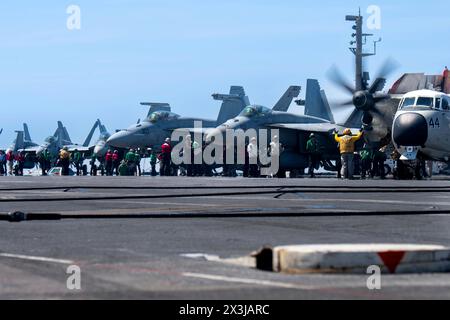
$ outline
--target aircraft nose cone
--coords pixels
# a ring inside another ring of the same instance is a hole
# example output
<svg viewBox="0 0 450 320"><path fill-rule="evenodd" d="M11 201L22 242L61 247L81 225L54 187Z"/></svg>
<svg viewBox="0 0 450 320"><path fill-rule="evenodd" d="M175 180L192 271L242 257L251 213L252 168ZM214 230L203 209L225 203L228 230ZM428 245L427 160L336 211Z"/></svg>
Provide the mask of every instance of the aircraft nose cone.
<svg viewBox="0 0 450 320"><path fill-rule="evenodd" d="M98 156L103 156L106 152L106 146L104 145L98 145L94 147L94 154Z"/></svg>
<svg viewBox="0 0 450 320"><path fill-rule="evenodd" d="M209 142L213 142L211 141L217 142L219 138L221 138L223 134L223 131L218 128L216 128L207 133L206 137L206 141Z"/></svg>
<svg viewBox="0 0 450 320"><path fill-rule="evenodd" d="M426 119L420 114L411 112L402 114L395 119L393 127L393 139L395 143L399 146L424 146L427 140L428 136L428 127Z"/></svg>
<svg viewBox="0 0 450 320"><path fill-rule="evenodd" d="M127 132L125 131L120 131L115 133L107 140L107 144L112 146L114 147L123 148L127 148L129 143L129 136Z"/></svg>

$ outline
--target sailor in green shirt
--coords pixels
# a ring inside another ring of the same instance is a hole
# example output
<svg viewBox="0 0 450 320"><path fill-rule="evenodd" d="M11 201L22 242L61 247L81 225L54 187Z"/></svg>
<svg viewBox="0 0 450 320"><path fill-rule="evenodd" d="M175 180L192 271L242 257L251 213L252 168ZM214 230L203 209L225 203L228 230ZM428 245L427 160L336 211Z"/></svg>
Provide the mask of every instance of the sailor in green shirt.
<svg viewBox="0 0 450 320"><path fill-rule="evenodd" d="M49 150L45 148L39 156L39 162L41 167L42 173L43 176L47 175L46 171L50 168L50 160L51 156Z"/></svg>
<svg viewBox="0 0 450 320"><path fill-rule="evenodd" d="M149 156L151 168L151 174L152 176L156 176L157 174L156 170L157 156L153 149L150 149L150 156Z"/></svg>
<svg viewBox="0 0 450 320"><path fill-rule="evenodd" d="M119 176L128 176L128 166L125 161L124 159L119 166L118 168L119 174Z"/></svg>
<svg viewBox="0 0 450 320"><path fill-rule="evenodd" d="M136 158L135 153L133 149L130 149L128 153L125 156L125 160L127 164L128 167L128 171L129 175L134 175L136 170Z"/></svg>
<svg viewBox="0 0 450 320"><path fill-rule="evenodd" d="M79 149L75 149L72 155L73 162L76 168L76 174L77 176L81 175L82 158L81 153L77 150Z"/></svg>
<svg viewBox="0 0 450 320"><path fill-rule="evenodd" d="M365 179L367 175L368 176L371 177L372 165L374 157L374 154L372 149L366 144L365 144L360 152L361 164L361 179Z"/></svg>
<svg viewBox="0 0 450 320"><path fill-rule="evenodd" d="M308 152L309 156L309 169L308 173L312 179L314 176L314 171L315 169L319 169L319 166L321 158L321 149L320 144L317 138L314 133L311 133L306 145L306 151Z"/></svg>
<svg viewBox="0 0 450 320"><path fill-rule="evenodd" d="M135 158L134 159L137 169L137 175L140 176L141 176L141 166L140 168L141 157L139 151L140 150L136 150L135 154Z"/></svg>

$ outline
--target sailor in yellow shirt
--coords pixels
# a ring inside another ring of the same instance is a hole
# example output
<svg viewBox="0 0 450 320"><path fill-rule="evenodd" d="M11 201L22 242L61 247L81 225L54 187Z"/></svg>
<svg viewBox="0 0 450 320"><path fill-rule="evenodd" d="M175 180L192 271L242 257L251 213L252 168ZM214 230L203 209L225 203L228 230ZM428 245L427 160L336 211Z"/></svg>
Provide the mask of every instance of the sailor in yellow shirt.
<svg viewBox="0 0 450 320"><path fill-rule="evenodd" d="M351 130L347 128L343 131L343 136L339 137L336 131L334 135L335 141L339 143L339 150L340 150L342 166L341 171L342 178L347 179L353 179L354 166L353 162L355 147L355 143L361 138L363 134L362 129L358 134L353 137Z"/></svg>
<svg viewBox="0 0 450 320"><path fill-rule="evenodd" d="M67 176L69 175L69 171L70 161L71 156L68 150L68 147L65 146L60 150L59 155L59 164L61 167L62 168L61 173L62 176Z"/></svg>

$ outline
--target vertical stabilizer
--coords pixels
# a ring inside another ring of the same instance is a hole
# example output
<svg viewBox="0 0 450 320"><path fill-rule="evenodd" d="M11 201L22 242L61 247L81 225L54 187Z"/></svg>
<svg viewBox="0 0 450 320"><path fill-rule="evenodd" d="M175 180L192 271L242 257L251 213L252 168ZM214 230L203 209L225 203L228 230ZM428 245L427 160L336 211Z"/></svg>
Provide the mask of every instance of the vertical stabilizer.
<svg viewBox="0 0 450 320"><path fill-rule="evenodd" d="M331 111L325 92L321 89L318 81L314 79L308 79L307 82L305 102L305 108L304 115L312 116L327 120L334 123L334 118Z"/></svg>
<svg viewBox="0 0 450 320"><path fill-rule="evenodd" d="M13 143L11 147L11 151L12 149L14 153L15 152L19 150L24 148L24 132L22 131L16 131L17 135L15 141L14 139Z"/></svg>
<svg viewBox="0 0 450 320"><path fill-rule="evenodd" d="M217 126L237 116L244 108L250 104L248 96L246 96L244 88L241 86L230 86L230 94L213 94L212 96L214 100L222 101L221 107L217 119Z"/></svg>
<svg viewBox="0 0 450 320"><path fill-rule="evenodd" d="M291 104L293 99L297 97L300 94L301 88L300 86L290 86L280 99L275 105L272 110L275 111L280 111L287 112Z"/></svg>
<svg viewBox="0 0 450 320"><path fill-rule="evenodd" d="M97 120L94 124L89 133L84 143L83 144L84 147L88 147L95 131L100 125L101 123L99 119L97 119Z"/></svg>
<svg viewBox="0 0 450 320"><path fill-rule="evenodd" d="M63 127L63 139L65 142L65 144L72 144L72 142L69 135L67 130L66 127Z"/></svg>
<svg viewBox="0 0 450 320"><path fill-rule="evenodd" d="M28 126L25 122L23 125L24 133L24 140L29 141L31 141L31 137L29 131Z"/></svg>

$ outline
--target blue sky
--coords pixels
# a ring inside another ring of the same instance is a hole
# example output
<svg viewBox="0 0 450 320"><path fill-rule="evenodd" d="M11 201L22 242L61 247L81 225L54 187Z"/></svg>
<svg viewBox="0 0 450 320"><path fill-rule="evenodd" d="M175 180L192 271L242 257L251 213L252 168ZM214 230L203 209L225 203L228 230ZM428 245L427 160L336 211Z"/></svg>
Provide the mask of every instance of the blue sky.
<svg viewBox="0 0 450 320"><path fill-rule="evenodd" d="M170 102L174 112L184 115L215 118L220 104L210 98L213 92L226 93L231 85L244 85L252 102L271 107L290 84L305 85L307 78L318 78L331 101L342 97L342 93L326 80L326 73L333 64L337 65L349 79L353 79L352 55L348 50L352 25L344 20L345 14L355 14L360 6L364 14L369 4L381 7L382 28L373 32L383 39L378 56L369 60L368 70L374 72L386 57L393 57L400 63L400 67L390 80L389 84L403 72L441 73L444 65L450 64L449 19L450 4L446 1L344 1L321 1L229 0L225 1L197 0L75 0L71 1L39 0L5 1L0 3L0 93L2 108L0 125L5 131L0 137L0 146L8 146L14 137L14 130L20 129L23 121L28 122L33 139L39 143L56 129L56 120L63 120L74 142L82 142L96 118L100 118L111 131L126 127L145 115L147 110L138 105L140 101ZM66 28L67 8L71 3L81 7L81 30L71 32Z"/></svg>

